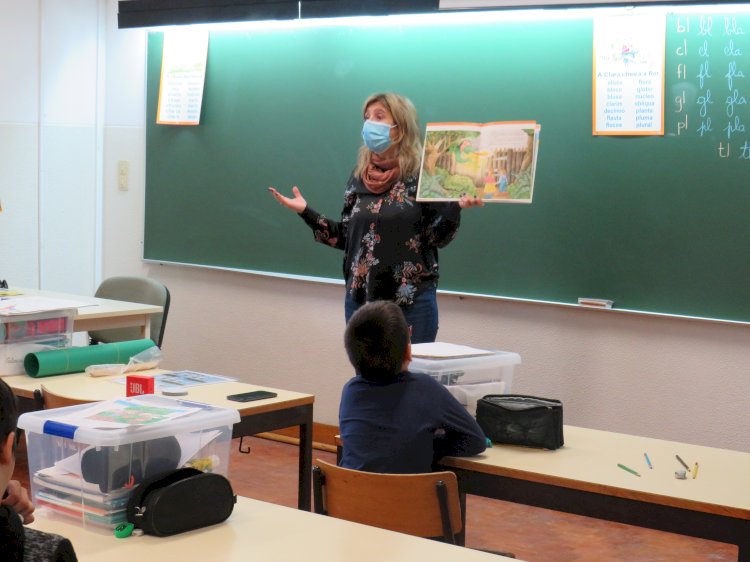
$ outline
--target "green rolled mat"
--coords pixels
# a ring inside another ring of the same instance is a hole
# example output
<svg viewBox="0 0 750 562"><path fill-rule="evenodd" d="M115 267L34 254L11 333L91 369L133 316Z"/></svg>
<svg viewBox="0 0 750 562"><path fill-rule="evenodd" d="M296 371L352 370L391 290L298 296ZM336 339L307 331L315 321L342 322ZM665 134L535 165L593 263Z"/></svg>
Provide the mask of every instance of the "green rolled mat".
<svg viewBox="0 0 750 562"><path fill-rule="evenodd" d="M27 374L33 377L43 377L84 371L87 366L101 364L128 363L131 357L147 349L156 345L151 339L143 339L112 343L37 352L27 354L24 360L24 367Z"/></svg>

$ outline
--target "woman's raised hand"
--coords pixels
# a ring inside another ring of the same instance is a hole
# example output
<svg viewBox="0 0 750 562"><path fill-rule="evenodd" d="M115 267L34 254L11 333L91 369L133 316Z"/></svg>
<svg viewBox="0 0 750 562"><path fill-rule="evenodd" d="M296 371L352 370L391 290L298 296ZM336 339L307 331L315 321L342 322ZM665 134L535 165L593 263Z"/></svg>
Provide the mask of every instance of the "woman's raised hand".
<svg viewBox="0 0 750 562"><path fill-rule="evenodd" d="M293 198L289 198L282 195L273 187L268 188L275 199L282 205L290 209L299 214L303 212L307 205L306 201L302 196L297 186L294 186L292 190L294 196Z"/></svg>

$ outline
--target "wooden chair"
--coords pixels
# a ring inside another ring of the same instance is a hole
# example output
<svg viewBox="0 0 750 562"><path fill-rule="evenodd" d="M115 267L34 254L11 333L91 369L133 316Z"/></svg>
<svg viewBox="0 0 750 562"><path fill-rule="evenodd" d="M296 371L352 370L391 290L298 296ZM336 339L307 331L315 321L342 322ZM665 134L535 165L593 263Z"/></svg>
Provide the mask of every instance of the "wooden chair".
<svg viewBox="0 0 750 562"><path fill-rule="evenodd" d="M92 401L86 400L81 400L67 397L51 392L42 384L41 390L34 390L34 399L38 410L39 409L50 409L89 403Z"/></svg>
<svg viewBox="0 0 750 562"><path fill-rule="evenodd" d="M440 539L451 544L456 544L456 535L461 532L463 526L457 479L455 473L449 471L419 474L380 474L342 468L317 459L313 468L314 509L317 513L420 537ZM509 557L513 554L494 552Z"/></svg>
<svg viewBox="0 0 750 562"><path fill-rule="evenodd" d="M151 315L150 338L161 348L171 299L169 291L166 286L156 280L144 277L132 277L118 276L105 279L99 286L95 293L95 297L145 304L159 305L163 307L163 313ZM92 331L89 334L91 344L115 342L140 339L140 327L127 327Z"/></svg>

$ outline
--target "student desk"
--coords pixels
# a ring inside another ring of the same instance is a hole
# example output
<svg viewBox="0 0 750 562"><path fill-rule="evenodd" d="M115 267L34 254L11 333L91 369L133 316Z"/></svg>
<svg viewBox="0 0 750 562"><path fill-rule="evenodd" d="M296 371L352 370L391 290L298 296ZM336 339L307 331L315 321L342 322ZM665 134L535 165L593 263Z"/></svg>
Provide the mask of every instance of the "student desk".
<svg viewBox="0 0 750 562"><path fill-rule="evenodd" d="M120 562L168 560L237 562L255 561L262 562L288 562L298 560L329 562L411 562L422 560L433 562L484 562L510 560L496 555L420 538L242 497L238 497L233 513L225 523L168 537L141 536L117 540L112 532L90 526L84 529L78 524L59 518L47 518L40 509L36 513L36 521L29 526L38 530L59 534L71 540L80 562Z"/></svg>
<svg viewBox="0 0 750 562"><path fill-rule="evenodd" d="M56 292L19 288L23 295L18 296L33 296L74 301L85 305L78 308L74 321L74 331L78 332L127 327L140 327L142 339L150 337L150 317L163 311L163 306L136 303Z"/></svg>
<svg viewBox="0 0 750 562"><path fill-rule="evenodd" d="M241 421L233 426L233 437L242 437L292 426L300 426L298 504L299 509L310 510L311 504L312 436L314 395L312 395L236 382L189 387L187 396L179 398L239 410ZM35 378L24 375L4 377L16 396L33 400L35 390L41 389L42 384L52 392L69 398L96 401L125 397L125 385L112 382L106 377L91 377L83 373ZM225 396L254 390L268 390L278 393L277 397L265 400L243 403L226 400ZM168 372L164 370L148 370L142 374L156 374Z"/></svg>
<svg viewBox="0 0 750 562"><path fill-rule="evenodd" d="M466 458L446 457L441 460L442 466L457 473L462 492L665 531L738 545L740 562L750 562L750 453L726 450L570 426L564 426L565 446L556 452L497 444L481 455ZM679 455L691 468L697 460L699 467L697 479L677 480L674 472L683 468L674 455ZM618 467L618 462L638 471L640 478ZM647 452L654 469L648 469L643 453Z"/></svg>

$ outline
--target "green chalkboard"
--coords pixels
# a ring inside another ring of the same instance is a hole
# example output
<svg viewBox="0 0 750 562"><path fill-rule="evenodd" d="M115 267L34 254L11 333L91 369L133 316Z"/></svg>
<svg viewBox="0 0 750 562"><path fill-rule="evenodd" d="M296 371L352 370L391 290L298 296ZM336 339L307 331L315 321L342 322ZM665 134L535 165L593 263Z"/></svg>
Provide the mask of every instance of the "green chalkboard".
<svg viewBox="0 0 750 562"><path fill-rule="evenodd" d="M441 253L441 290L571 303L583 296L613 299L617 308L750 322L750 113L750 16L708 14L667 15L665 135L646 137L592 136L592 22L591 18L440 25L341 26L211 33L201 121L195 128L155 124L163 35L149 34L145 259L341 280L342 255L337 251L313 242L311 232L297 216L278 205L266 191L270 184L287 193L297 184L313 208L337 219L342 208L343 191L360 143L361 103L370 93L392 89L413 99L423 122L535 120L542 125L533 204L529 205L493 205L464 212L458 238Z"/></svg>

